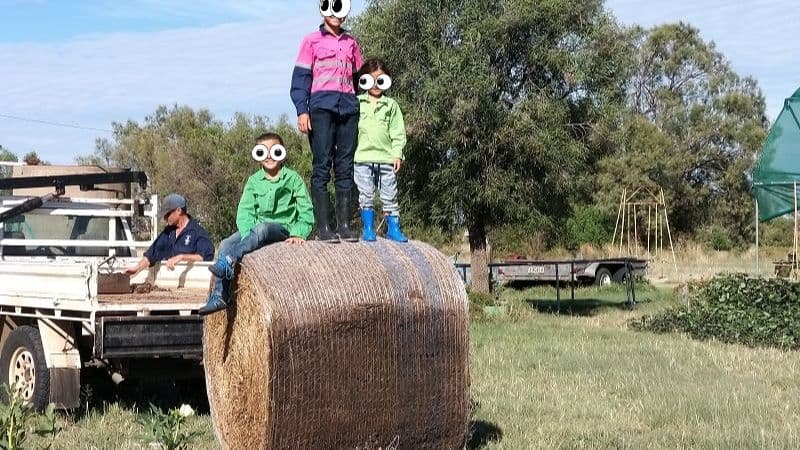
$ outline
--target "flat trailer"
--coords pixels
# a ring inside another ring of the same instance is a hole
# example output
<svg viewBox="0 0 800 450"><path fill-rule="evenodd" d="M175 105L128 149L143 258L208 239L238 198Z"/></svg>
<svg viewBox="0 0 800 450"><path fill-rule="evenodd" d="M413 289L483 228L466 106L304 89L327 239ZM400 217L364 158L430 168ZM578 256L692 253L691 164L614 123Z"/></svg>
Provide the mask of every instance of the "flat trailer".
<svg viewBox="0 0 800 450"><path fill-rule="evenodd" d="M648 265L648 260L624 257L620 258L558 260L536 260L522 259L502 260L491 262L489 266L491 281L496 283L519 282L539 282L581 284L593 284L599 286L605 286L614 283L622 283L626 281L629 274L633 274L634 279L645 276ZM469 283L470 276L470 265L465 263L454 263L465 283Z"/></svg>
<svg viewBox="0 0 800 450"><path fill-rule="evenodd" d="M203 322L197 311L205 303L212 277L207 263L178 264L172 271L160 263L132 277L124 271L139 260L138 252L150 245L156 236L158 223L156 197L137 199L130 195L131 183L142 182L142 173L123 175L81 174L80 169L72 167L68 175L27 176L0 180L0 189L14 189L13 195L0 198L0 382L14 387L27 402L40 409L51 403L60 408L74 408L80 405L81 370L88 368L104 368L116 383L128 378L202 379L202 344ZM149 239L137 242L131 229L134 220L149 226ZM32 198L30 190L45 187L50 184L56 186L55 194ZM104 196L84 194L88 188L90 193L107 192ZM65 168L53 167L44 170L60 170Z"/></svg>

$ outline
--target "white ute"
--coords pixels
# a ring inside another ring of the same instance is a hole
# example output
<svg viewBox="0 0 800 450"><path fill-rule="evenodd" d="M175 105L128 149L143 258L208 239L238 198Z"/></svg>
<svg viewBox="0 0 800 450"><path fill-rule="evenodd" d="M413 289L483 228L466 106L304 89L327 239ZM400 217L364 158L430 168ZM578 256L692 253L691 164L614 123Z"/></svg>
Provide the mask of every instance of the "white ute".
<svg viewBox="0 0 800 450"><path fill-rule="evenodd" d="M140 198L133 194L146 186L147 180L143 173L124 170L109 171L89 166L12 166L12 177L0 179L0 199L0 317L3 323L0 338L0 382L13 386L37 409L52 403L61 408L76 408L80 402L81 369L89 367L106 368L113 379L162 377L169 379L202 377L202 319L196 312L205 302L211 280L208 263L179 264L172 272L160 263L132 278L123 271L138 260L160 231L156 196Z"/></svg>

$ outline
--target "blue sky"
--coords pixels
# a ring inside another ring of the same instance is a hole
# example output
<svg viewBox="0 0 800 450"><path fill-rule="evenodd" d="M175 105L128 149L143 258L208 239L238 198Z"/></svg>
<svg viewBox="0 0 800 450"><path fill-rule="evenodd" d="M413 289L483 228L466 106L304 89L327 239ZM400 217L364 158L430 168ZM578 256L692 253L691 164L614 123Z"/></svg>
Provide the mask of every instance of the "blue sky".
<svg viewBox="0 0 800 450"><path fill-rule="evenodd" d="M44 159L57 163L71 163L75 155L91 153L96 138L111 136L107 131L113 121L141 120L161 104L181 104L209 108L218 118L229 119L235 111L273 116L293 113L287 87L300 38L320 23L315 1L251 0L0 0L0 93L0 144L19 154L35 149ZM756 76L768 99L768 115L773 119L782 107L783 99L800 86L799 44L794 39L794 26L800 22L800 10L787 0L724 1L720 0L675 0L669 3L640 0L607 0L607 5L622 23L648 25L681 20L697 25L705 39L714 40L739 73ZM8 116L67 124L85 128L70 128L13 119ZM363 7L364 0L354 0L354 14Z"/></svg>

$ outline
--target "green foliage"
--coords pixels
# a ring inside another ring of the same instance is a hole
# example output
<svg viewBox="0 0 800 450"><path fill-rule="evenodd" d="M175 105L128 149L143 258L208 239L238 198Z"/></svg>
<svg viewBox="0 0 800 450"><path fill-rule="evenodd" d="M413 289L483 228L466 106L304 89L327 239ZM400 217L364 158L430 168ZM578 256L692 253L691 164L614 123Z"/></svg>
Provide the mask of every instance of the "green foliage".
<svg viewBox="0 0 800 450"><path fill-rule="evenodd" d="M42 414L35 411L30 404L25 402L17 389L11 388L6 385L2 385L4 396L9 401L0 403L0 450L16 450L26 448L26 443L31 434L44 437L50 436L50 441L46 448L50 448L60 428L57 423L54 404L50 404Z"/></svg>
<svg viewBox="0 0 800 450"><path fill-rule="evenodd" d="M712 250L719 251L731 251L734 247L734 242L730 239L727 231L717 226L712 226L702 230L698 234L699 239L704 245Z"/></svg>
<svg viewBox="0 0 800 450"><path fill-rule="evenodd" d="M575 185L574 177L583 175L586 161L603 152L597 130L615 105L621 106L624 73L617 69L628 54L621 32L598 0L549 0L532 5L528 0L508 0L501 2L465 2L453 0L371 0L357 20L353 30L362 43L365 55L383 57L392 69L394 82L391 93L403 108L408 132L407 163L400 180L404 214L424 223L448 229L467 227L473 254L485 251L487 232L500 225L523 224L540 217L563 217ZM476 289L488 290L488 280L475 278Z"/></svg>
<svg viewBox="0 0 800 450"><path fill-rule="evenodd" d="M246 179L260 167L250 156L255 137L266 131L276 132L282 136L288 150L286 165L308 180L311 172L311 156L306 139L283 116L275 123L264 117L253 117L237 114L230 123L224 123L214 118L209 111L176 106L170 109L161 106L141 124L131 121L123 124L115 123L113 140L99 140L94 154L77 159L79 163L133 168L147 172L150 177L151 189L161 197L171 192L179 192L188 199L190 214L198 218L217 241L235 231L236 208Z"/></svg>
<svg viewBox="0 0 800 450"><path fill-rule="evenodd" d="M727 343L735 343L750 346L766 346L787 349L800 349L800 284L778 279L755 279L740 275L728 275L713 279L708 282L690 286L686 305L673 308L629 322L633 329L663 333L677 332L686 333L696 339L714 339Z"/></svg>
<svg viewBox="0 0 800 450"><path fill-rule="evenodd" d="M187 450L192 448L192 442L200 435L199 431L186 431L186 418L194 414L186 404L181 409L175 408L166 413L151 403L150 408L150 416L149 420L146 424L149 430L149 437L159 444L163 450Z"/></svg>
<svg viewBox="0 0 800 450"><path fill-rule="evenodd" d="M549 221L545 220L539 221L532 220L527 223L500 225L491 230L489 237L494 258L501 259L521 257L535 258L542 255L542 253L551 248L554 241L548 237L555 234L556 227Z"/></svg>
<svg viewBox="0 0 800 450"><path fill-rule="evenodd" d="M792 247L793 243L793 234L794 220L780 217L769 222L761 224L762 235L761 238L762 245L769 247L783 247L785 248Z"/></svg>
<svg viewBox="0 0 800 450"><path fill-rule="evenodd" d="M713 43L702 41L699 30L683 23L658 26L650 30L634 29L636 59L632 75L628 81L627 93L630 112L622 116L617 132L612 135L618 151L599 163L599 187L594 198L604 204L615 204L622 187L664 187L673 232L693 233L710 223L719 224L735 242L752 242L753 227L752 220L753 205L746 173L751 170L767 131L764 126L765 99L754 79L737 75L726 58L717 51Z"/></svg>
<svg viewBox="0 0 800 450"><path fill-rule="evenodd" d="M567 219L564 240L565 247L570 250L577 250L581 244L588 243L601 247L611 241L614 227L614 220L606 210L596 206L579 207L571 218Z"/></svg>
<svg viewBox="0 0 800 450"><path fill-rule="evenodd" d="M14 153L5 148L0 145L0 161L5 162L18 162L18 156ZM7 166L0 166L0 178L7 178L11 176L12 172L12 168ZM10 190L0 190L0 195L6 195L10 194Z"/></svg>

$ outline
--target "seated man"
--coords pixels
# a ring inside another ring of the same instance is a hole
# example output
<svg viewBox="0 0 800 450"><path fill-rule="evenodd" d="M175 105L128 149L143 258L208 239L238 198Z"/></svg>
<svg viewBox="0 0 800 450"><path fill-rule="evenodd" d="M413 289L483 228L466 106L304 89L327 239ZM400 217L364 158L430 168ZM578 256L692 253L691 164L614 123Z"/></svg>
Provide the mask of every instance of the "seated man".
<svg viewBox="0 0 800 450"><path fill-rule="evenodd" d="M187 213L187 203L184 197L173 193L164 198L158 214L164 218L167 225L146 252L143 258L134 266L129 267L125 272L131 275L135 275L146 268L154 265L159 261L166 260L166 267L170 270L174 270L175 265L180 262L203 261L212 261L214 256L214 245L205 229Z"/></svg>

